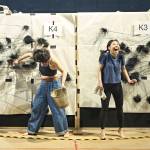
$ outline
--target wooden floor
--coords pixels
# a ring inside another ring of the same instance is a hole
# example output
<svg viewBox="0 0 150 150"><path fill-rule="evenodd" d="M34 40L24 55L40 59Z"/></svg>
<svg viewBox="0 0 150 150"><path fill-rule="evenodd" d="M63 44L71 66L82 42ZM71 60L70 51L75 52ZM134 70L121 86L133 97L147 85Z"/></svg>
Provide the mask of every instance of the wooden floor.
<svg viewBox="0 0 150 150"><path fill-rule="evenodd" d="M54 128L43 128L37 136L29 136L24 134L25 132L25 128L0 128L0 150L150 150L150 128L125 128L125 133L126 137L122 139L119 138L117 134L117 129L113 128L109 128L106 130L107 134L107 139L105 140L101 140L100 137L100 130L97 128L84 128L80 131L82 131L82 135L73 135L72 132L68 138L64 138L55 136L53 129Z"/></svg>

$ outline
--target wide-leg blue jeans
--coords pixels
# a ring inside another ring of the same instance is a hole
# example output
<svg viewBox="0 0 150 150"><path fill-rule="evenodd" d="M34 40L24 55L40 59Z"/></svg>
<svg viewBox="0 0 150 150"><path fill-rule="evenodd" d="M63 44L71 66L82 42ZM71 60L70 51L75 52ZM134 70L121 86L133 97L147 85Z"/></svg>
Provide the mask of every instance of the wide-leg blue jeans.
<svg viewBox="0 0 150 150"><path fill-rule="evenodd" d="M47 109L48 105L50 107L52 115L54 128L57 135L63 135L67 132L68 128L68 124L65 112L66 111L62 108L57 107L52 98L50 94L52 90L56 89L61 87L61 83L60 80L55 80L50 82L42 80L38 89L35 96L34 100L32 104L32 109L31 116L28 122L28 133L32 133L33 134L38 132L44 119Z"/></svg>

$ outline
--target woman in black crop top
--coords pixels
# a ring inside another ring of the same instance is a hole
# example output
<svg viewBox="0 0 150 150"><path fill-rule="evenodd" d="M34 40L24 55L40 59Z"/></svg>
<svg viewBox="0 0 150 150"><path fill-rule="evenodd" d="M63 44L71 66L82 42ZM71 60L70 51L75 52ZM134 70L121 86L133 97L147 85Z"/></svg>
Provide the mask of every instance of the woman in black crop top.
<svg viewBox="0 0 150 150"><path fill-rule="evenodd" d="M52 114L53 122L55 131L58 136L68 136L68 124L64 108L58 108L52 99L51 94L50 96L51 91L58 88L63 87L65 82L67 73L66 72L58 61L50 56L50 54L48 50L44 48L40 48L42 49L37 49L32 53L27 53L20 57L14 62L16 63L20 63L24 58L31 57L35 60L33 61L39 62L39 70L41 74L41 82L34 99L32 105L32 109L31 116L28 122L28 130L27 130L29 135L36 135L38 132L44 119L46 113L47 107L48 106L50 107ZM61 81L57 79L56 73L57 75L57 70L61 71L62 77Z"/></svg>
<svg viewBox="0 0 150 150"><path fill-rule="evenodd" d="M63 69L61 64L57 61L59 60L55 60L57 59L55 58L50 57L49 51L45 49L38 49L34 51L33 54L33 58L35 61L40 63L39 66L39 70L41 74L41 79L44 80L51 80L51 79L56 77L57 71L58 69L62 74L62 81L61 85L64 86L65 80L66 80L67 72Z"/></svg>

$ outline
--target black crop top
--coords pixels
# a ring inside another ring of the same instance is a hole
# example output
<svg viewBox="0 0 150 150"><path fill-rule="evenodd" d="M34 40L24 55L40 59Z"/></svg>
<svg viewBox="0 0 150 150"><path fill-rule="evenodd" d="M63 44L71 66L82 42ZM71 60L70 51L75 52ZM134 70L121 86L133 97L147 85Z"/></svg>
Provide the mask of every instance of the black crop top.
<svg viewBox="0 0 150 150"><path fill-rule="evenodd" d="M52 68L51 70L49 65L47 66L41 66L41 64L39 64L39 69L40 73L44 76L53 76L57 74L57 69L53 70Z"/></svg>

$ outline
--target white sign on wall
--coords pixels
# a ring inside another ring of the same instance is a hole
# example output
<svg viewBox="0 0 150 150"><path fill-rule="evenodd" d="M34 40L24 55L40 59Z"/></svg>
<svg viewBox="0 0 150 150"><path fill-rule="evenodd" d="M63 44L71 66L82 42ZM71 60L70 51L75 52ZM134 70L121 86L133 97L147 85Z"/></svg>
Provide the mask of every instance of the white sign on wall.
<svg viewBox="0 0 150 150"><path fill-rule="evenodd" d="M150 35L150 23L145 22L143 23L139 23L134 25L133 27L134 31L133 29L133 35Z"/></svg>
<svg viewBox="0 0 150 150"><path fill-rule="evenodd" d="M54 21L50 24L51 23L45 23L44 26L44 36L54 36L52 37L58 36L62 36L62 26L61 25L57 23L57 25Z"/></svg>

